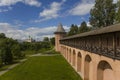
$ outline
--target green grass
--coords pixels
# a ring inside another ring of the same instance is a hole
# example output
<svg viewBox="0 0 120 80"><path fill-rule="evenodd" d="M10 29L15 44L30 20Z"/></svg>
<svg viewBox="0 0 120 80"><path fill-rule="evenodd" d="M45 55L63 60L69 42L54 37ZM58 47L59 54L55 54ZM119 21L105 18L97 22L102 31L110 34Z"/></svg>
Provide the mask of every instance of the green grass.
<svg viewBox="0 0 120 80"><path fill-rule="evenodd" d="M42 53L40 54L60 54L60 52L58 52L53 49L51 50L49 50Z"/></svg>
<svg viewBox="0 0 120 80"><path fill-rule="evenodd" d="M26 55L29 55L36 54L36 51L32 50L27 50L25 51L22 52Z"/></svg>
<svg viewBox="0 0 120 80"><path fill-rule="evenodd" d="M14 60L11 64L3 65L0 67L0 71L3 71L7 69L11 66L17 63L19 63L19 58L18 60Z"/></svg>
<svg viewBox="0 0 120 80"><path fill-rule="evenodd" d="M73 69L66 61L61 55L57 55L59 56L44 56L32 57L30 58L25 62L11 70L0 77L0 80L81 80L80 76L76 73Z"/></svg>
<svg viewBox="0 0 120 80"><path fill-rule="evenodd" d="M39 50L38 53L45 53L47 51L51 50L51 48L43 48Z"/></svg>
<svg viewBox="0 0 120 80"><path fill-rule="evenodd" d="M6 65L1 67L0 66L0 71L4 71L4 70L8 69L8 67L12 66L10 65Z"/></svg>

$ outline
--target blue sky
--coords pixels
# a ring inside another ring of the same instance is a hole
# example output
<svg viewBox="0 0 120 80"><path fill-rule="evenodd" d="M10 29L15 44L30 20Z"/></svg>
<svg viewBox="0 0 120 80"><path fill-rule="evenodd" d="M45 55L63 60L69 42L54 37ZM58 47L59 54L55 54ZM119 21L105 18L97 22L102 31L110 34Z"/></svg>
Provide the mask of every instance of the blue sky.
<svg viewBox="0 0 120 80"><path fill-rule="evenodd" d="M56 30L58 23L62 23L65 29L68 30L71 24L75 24L80 25L80 24L82 21L86 21L89 26L89 13L90 9L94 6L94 0L0 0L0 32L3 33L4 33L9 37L16 39L23 39L21 40L27 39L29 35L34 38L38 40L42 40L44 36L45 37L50 37L54 36L53 33Z"/></svg>

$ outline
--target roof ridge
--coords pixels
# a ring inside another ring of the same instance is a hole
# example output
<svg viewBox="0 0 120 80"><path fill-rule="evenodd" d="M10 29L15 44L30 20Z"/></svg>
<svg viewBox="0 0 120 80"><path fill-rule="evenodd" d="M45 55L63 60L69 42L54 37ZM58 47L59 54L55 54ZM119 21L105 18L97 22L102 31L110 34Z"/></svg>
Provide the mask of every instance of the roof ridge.
<svg viewBox="0 0 120 80"><path fill-rule="evenodd" d="M65 33L65 29L64 29L62 24L60 23L59 22L57 29L55 33Z"/></svg>

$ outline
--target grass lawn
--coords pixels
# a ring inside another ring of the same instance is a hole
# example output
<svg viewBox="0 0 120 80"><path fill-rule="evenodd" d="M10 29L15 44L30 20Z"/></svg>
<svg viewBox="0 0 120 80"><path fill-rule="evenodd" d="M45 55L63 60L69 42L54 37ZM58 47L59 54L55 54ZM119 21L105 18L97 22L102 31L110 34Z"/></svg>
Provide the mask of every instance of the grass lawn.
<svg viewBox="0 0 120 80"><path fill-rule="evenodd" d="M8 67L12 66L10 65L6 65L1 67L0 66L0 71L4 71L4 70L8 69Z"/></svg>
<svg viewBox="0 0 120 80"><path fill-rule="evenodd" d="M59 56L43 56L31 57L25 62L20 65L19 65L13 69L1 76L0 75L0 80L81 80L80 76L76 73L73 69L66 61L61 55L57 55Z"/></svg>

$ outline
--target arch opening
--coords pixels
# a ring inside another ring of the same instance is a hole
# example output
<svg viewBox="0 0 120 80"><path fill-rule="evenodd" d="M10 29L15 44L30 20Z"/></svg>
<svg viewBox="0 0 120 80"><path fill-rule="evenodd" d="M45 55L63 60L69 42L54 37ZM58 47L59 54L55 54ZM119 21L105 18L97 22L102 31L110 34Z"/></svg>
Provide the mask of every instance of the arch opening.
<svg viewBox="0 0 120 80"><path fill-rule="evenodd" d="M71 49L69 49L69 61L71 64Z"/></svg>
<svg viewBox="0 0 120 80"><path fill-rule="evenodd" d="M73 54L72 63L74 67L76 63L76 58L75 54L76 56L75 50L73 50Z"/></svg>
<svg viewBox="0 0 120 80"><path fill-rule="evenodd" d="M111 66L107 61L100 61L97 68L97 80L115 80L112 67Z"/></svg>
<svg viewBox="0 0 120 80"><path fill-rule="evenodd" d="M81 60L82 57L80 52L78 52L77 59L77 71L80 72L81 72L81 64L82 60L81 62L82 58Z"/></svg>
<svg viewBox="0 0 120 80"><path fill-rule="evenodd" d="M64 50L64 57L66 57L65 51L65 47L63 48Z"/></svg>
<svg viewBox="0 0 120 80"><path fill-rule="evenodd" d="M66 59L66 47L64 47L64 51L65 57Z"/></svg>
<svg viewBox="0 0 120 80"><path fill-rule="evenodd" d="M89 80L89 77L90 73L89 75L90 71L90 63L92 60L90 56L88 55L86 55L85 59L84 72L84 80Z"/></svg>
<svg viewBox="0 0 120 80"><path fill-rule="evenodd" d="M66 58L68 61L68 48L66 48Z"/></svg>

